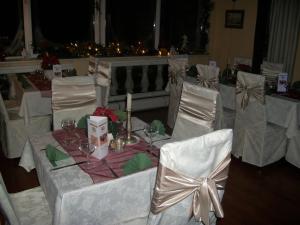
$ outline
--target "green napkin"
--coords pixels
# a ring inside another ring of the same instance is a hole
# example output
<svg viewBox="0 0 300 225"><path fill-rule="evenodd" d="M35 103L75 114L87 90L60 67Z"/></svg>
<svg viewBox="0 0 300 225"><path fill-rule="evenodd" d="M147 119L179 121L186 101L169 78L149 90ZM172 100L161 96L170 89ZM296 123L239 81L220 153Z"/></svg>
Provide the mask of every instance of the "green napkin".
<svg viewBox="0 0 300 225"><path fill-rule="evenodd" d="M81 128L86 129L87 127L87 120L89 117L88 113L87 115L86 115L82 117L81 118L78 122L77 124L77 128Z"/></svg>
<svg viewBox="0 0 300 225"><path fill-rule="evenodd" d="M126 120L127 119L127 115L126 112L120 110L117 110L113 112L117 115L119 121L122 122Z"/></svg>
<svg viewBox="0 0 300 225"><path fill-rule="evenodd" d="M50 144L49 143L46 147L46 155L52 165L53 166L57 166L56 161L62 160L68 158L69 156L65 153L59 150L52 145Z"/></svg>
<svg viewBox="0 0 300 225"><path fill-rule="evenodd" d="M147 169L147 168L151 167L152 163L149 157L144 153L138 153L126 162L123 166L123 171L125 175L131 174L139 171Z"/></svg>
<svg viewBox="0 0 300 225"><path fill-rule="evenodd" d="M158 134L163 135L165 135L165 128L162 122L158 120L153 120L150 126L152 126L150 127L158 131Z"/></svg>

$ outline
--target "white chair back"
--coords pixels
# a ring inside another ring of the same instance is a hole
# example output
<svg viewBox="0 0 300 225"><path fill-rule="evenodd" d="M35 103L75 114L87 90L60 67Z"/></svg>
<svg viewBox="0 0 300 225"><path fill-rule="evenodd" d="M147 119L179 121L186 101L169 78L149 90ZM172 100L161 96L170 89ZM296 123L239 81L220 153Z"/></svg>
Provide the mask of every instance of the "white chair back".
<svg viewBox="0 0 300 225"><path fill-rule="evenodd" d="M252 67L252 60L251 58L239 57L234 57L234 61L233 63L235 67L239 65L239 64L246 65L250 67Z"/></svg>
<svg viewBox="0 0 300 225"><path fill-rule="evenodd" d="M216 115L217 107L218 91L211 89L202 87L198 85L192 84L184 81L183 85L178 114L176 120L172 135L172 137L177 141L199 136L203 135L210 132L214 130L215 126Z"/></svg>
<svg viewBox="0 0 300 225"><path fill-rule="evenodd" d="M216 205L212 206L208 196L207 201L202 202L197 196L202 194L199 192L205 192L205 188L199 187L206 182L207 178L215 181L214 174L218 174L227 180L228 168L230 161L230 154L232 146L232 129L220 130L198 137L179 142L175 142L164 145L160 151L160 162L156 179L156 183L152 200L151 209L148 225L162 225L166 224L179 225L188 224L191 214L191 208L193 209L193 213L196 217L193 205L195 204L196 208L201 207L200 219L207 224L209 210L218 211ZM214 188L216 200L220 203L218 191ZM225 183L218 186L224 191ZM220 211L217 215L223 217L221 206ZM223 169L223 175L220 175L221 171ZM224 166L221 170L220 165ZM207 212L203 209L209 209ZM219 173L215 173L218 169ZM212 191L209 195L212 196Z"/></svg>
<svg viewBox="0 0 300 225"><path fill-rule="evenodd" d="M169 68L168 66L169 79L167 87L167 92L168 90L170 94L168 112L168 118L167 123L170 128L173 128L174 126L178 111L179 104L182 88L182 84L184 79L186 75L186 71L188 64L188 59L186 58L171 58L167 60L169 61L168 62Z"/></svg>
<svg viewBox="0 0 300 225"><path fill-rule="evenodd" d="M197 75L197 80L200 86L206 87L207 88L218 89L219 79L218 81L219 71L220 71L219 67L209 66L210 65L197 64L196 66L198 74Z"/></svg>
<svg viewBox="0 0 300 225"><path fill-rule="evenodd" d="M276 87L277 83L277 79L279 74L282 72L283 72L283 64L278 63L274 63L265 61L261 64L261 74L265 76L266 81L268 85L272 87Z"/></svg>
<svg viewBox="0 0 300 225"><path fill-rule="evenodd" d="M95 82L93 77L87 76L73 76L75 77L57 78L52 79L52 99L53 121L53 130L60 129L62 119L67 118L74 118L77 122L83 116L87 114L92 114L96 108L96 99Z"/></svg>
<svg viewBox="0 0 300 225"><path fill-rule="evenodd" d="M94 77L95 79L96 86L97 106L102 107L107 107L110 93L111 79L111 63L99 60L101 59L96 57L90 56L89 61L89 67L88 72L89 70L89 75Z"/></svg>
<svg viewBox="0 0 300 225"><path fill-rule="evenodd" d="M6 187L1 174L0 172L0 208L2 213L3 211L6 220L8 221L10 225L19 225L20 223L17 217L8 193L6 189Z"/></svg>

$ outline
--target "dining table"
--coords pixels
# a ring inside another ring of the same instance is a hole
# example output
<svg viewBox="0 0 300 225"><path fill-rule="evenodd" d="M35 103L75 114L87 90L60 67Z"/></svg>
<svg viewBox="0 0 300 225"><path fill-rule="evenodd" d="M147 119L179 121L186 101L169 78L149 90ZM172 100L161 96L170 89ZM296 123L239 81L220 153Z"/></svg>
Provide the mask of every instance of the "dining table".
<svg viewBox="0 0 300 225"><path fill-rule="evenodd" d="M11 95L16 97L20 101L20 105L18 115L23 118L26 125L30 123L30 118L37 116L43 116L52 114L51 101L51 80L48 80L43 74L39 73L31 73L26 74L20 74L17 76L8 76L11 83Z"/></svg>
<svg viewBox="0 0 300 225"><path fill-rule="evenodd" d="M85 162L85 158L81 153L76 146L64 145L60 135L65 131L59 130L41 135L31 136L28 140L24 149L19 165L29 171L35 168L38 176L39 182L44 192L52 213L54 225L99 224L145 224L149 213L152 193L156 177L156 171L159 160L159 150L161 146L172 141L169 135L156 135L153 139L153 147L148 146L149 138L144 132L145 122L136 117L132 117L132 134L138 139L137 143L129 144L125 146L124 151L118 152L109 149L108 155L104 159L99 159L92 157L90 163ZM146 154L151 161L151 167L147 169L128 174L125 173L124 168L125 164L139 153ZM50 161L45 149L49 145L54 146L71 157L60 160L55 167ZM85 133L81 130L76 130L78 138Z"/></svg>

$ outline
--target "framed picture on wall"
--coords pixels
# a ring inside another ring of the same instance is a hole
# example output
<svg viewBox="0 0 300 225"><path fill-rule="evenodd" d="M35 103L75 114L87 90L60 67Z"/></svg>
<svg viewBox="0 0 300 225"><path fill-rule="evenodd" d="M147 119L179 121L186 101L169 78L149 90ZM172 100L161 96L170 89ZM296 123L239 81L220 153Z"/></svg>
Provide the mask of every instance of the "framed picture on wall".
<svg viewBox="0 0 300 225"><path fill-rule="evenodd" d="M244 10L226 10L225 15L225 27L228 28L234 28L241 29L243 28L244 16Z"/></svg>

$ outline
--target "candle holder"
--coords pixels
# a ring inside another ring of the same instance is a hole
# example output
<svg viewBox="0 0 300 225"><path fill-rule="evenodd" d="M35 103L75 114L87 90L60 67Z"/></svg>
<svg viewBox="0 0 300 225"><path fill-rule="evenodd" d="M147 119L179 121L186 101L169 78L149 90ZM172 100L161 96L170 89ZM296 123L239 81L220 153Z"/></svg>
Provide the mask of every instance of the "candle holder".
<svg viewBox="0 0 300 225"><path fill-rule="evenodd" d="M125 142L127 144L134 144L138 142L138 138L136 136L132 135L132 131L131 118L131 111L127 111L127 136Z"/></svg>

